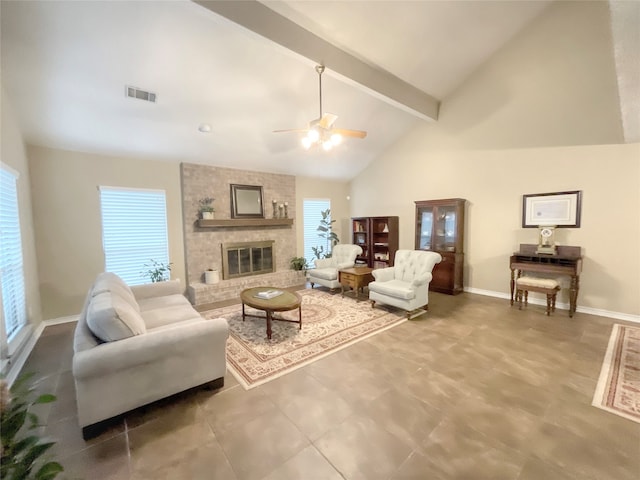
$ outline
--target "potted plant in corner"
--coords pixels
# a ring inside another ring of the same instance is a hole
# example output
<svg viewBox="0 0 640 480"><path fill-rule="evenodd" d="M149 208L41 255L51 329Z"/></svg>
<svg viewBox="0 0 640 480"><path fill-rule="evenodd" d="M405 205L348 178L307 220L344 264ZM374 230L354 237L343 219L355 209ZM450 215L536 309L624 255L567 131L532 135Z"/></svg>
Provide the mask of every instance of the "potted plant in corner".
<svg viewBox="0 0 640 480"><path fill-rule="evenodd" d="M21 374L11 387L5 378L0 377L0 418L1 444L0 478L12 480L23 479L41 479L52 480L64 470L61 464L52 459L49 449L54 446L56 442L42 436L42 425L37 415L31 408L35 406L56 401L56 396L49 394L38 394L36 386L32 381L33 373Z"/></svg>
<svg viewBox="0 0 640 480"><path fill-rule="evenodd" d="M206 220L210 220L214 218L214 214L215 210L213 206L214 198L210 197L206 197L198 201L200 205L199 209L202 219Z"/></svg>
<svg viewBox="0 0 640 480"><path fill-rule="evenodd" d="M141 272L142 278L149 278L152 283L166 281L170 279L170 275L172 263L167 264L151 259L149 264L144 264L145 271Z"/></svg>
<svg viewBox="0 0 640 480"><path fill-rule="evenodd" d="M290 265L292 269L292 270L299 271L306 271L309 267L308 263L304 257L293 257L290 261Z"/></svg>
<svg viewBox="0 0 640 480"><path fill-rule="evenodd" d="M317 259L330 258L332 254L332 249L339 241L337 234L333 230L333 225L336 221L331 218L331 210L329 209L320 212L322 217L319 225L317 228L318 236L326 241L326 251L322 245L315 246L311 248L314 254Z"/></svg>

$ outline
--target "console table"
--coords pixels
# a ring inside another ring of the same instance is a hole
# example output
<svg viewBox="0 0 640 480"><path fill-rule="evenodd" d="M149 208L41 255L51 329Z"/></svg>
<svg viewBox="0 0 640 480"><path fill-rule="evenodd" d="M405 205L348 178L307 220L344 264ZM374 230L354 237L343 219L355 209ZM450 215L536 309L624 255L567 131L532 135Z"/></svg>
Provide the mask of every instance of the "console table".
<svg viewBox="0 0 640 480"><path fill-rule="evenodd" d="M510 281L511 295L511 306L514 302L515 279L521 276L522 272L536 272L553 276L563 275L569 276L571 280L570 287L570 303L569 316L572 317L576 310L578 292L579 290L579 278L582 268L581 246L557 246L557 253L553 255L536 253L537 244L520 244L520 252L515 252L510 258L511 282Z"/></svg>

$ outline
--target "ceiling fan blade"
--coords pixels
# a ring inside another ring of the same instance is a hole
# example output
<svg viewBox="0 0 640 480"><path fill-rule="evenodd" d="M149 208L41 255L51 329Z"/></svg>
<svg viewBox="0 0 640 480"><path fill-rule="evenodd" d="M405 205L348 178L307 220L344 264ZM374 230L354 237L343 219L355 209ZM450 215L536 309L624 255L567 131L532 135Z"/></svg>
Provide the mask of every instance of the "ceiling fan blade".
<svg viewBox="0 0 640 480"><path fill-rule="evenodd" d="M343 136L347 137L364 138L368 135L366 131L355 130L345 129L332 129L331 132L333 133L337 133Z"/></svg>
<svg viewBox="0 0 640 480"><path fill-rule="evenodd" d="M286 129L282 130L274 130L273 133L279 133L296 132L306 132L309 130L307 129Z"/></svg>
<svg viewBox="0 0 640 480"><path fill-rule="evenodd" d="M337 115L330 113L324 113L321 118L319 124L322 128L327 129L331 129L332 126L335 121L338 117Z"/></svg>

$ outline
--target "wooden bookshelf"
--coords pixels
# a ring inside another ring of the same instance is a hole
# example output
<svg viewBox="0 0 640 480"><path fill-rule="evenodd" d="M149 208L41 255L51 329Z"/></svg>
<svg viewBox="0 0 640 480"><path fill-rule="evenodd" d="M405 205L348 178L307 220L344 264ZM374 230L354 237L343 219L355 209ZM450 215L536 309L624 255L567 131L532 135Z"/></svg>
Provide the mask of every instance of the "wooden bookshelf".
<svg viewBox="0 0 640 480"><path fill-rule="evenodd" d="M352 233L353 243L360 246L364 252L355 260L360 263L372 268L381 268L393 266L395 254L398 248L398 216L391 216L389 217L356 217L352 218Z"/></svg>

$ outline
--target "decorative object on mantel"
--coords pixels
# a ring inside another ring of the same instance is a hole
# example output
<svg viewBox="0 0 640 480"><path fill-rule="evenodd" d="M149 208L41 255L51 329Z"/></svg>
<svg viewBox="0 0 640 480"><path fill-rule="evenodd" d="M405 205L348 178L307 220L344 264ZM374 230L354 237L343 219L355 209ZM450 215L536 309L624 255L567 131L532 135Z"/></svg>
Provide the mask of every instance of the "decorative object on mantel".
<svg viewBox="0 0 640 480"><path fill-rule="evenodd" d="M542 226L553 225L557 227L574 228L580 228L581 210L581 191L567 191L567 192L533 194L523 195L522 218L522 228L535 228Z"/></svg>
<svg viewBox="0 0 640 480"><path fill-rule="evenodd" d="M205 273L205 284L211 285L219 283L220 279L219 275L219 271L214 269L208 269Z"/></svg>
<svg viewBox="0 0 640 480"><path fill-rule="evenodd" d="M614 324L594 395L592 405L596 407L626 418L640 424L640 380L637 375L640 370L640 327L618 324Z"/></svg>
<svg viewBox="0 0 640 480"><path fill-rule="evenodd" d="M242 218L264 218L263 199L263 193L262 186L243 185L231 184L231 219Z"/></svg>
<svg viewBox="0 0 640 480"><path fill-rule="evenodd" d="M286 201L282 203L278 203L278 201L274 199L272 202L273 208L273 219L284 219L288 218L288 202Z"/></svg>
<svg viewBox="0 0 640 480"><path fill-rule="evenodd" d="M354 302L353 299L319 290L301 290L297 292L302 298L303 329L293 328L286 322L275 322L272 326L272 337L270 341L265 337L264 322L242 321L242 308L239 304L202 312L203 318L215 318L221 316L228 320L230 336L227 342L227 367L246 390L277 378L344 348L407 321L403 312L392 307L385 309L372 309L367 302ZM282 317L297 320L298 311L282 312ZM252 310L247 306L248 313Z"/></svg>
<svg viewBox="0 0 640 480"><path fill-rule="evenodd" d="M210 220L214 218L214 214L215 210L213 206L214 198L212 197L206 197L198 201L200 205L199 210L201 214L202 219Z"/></svg>

